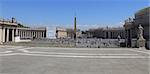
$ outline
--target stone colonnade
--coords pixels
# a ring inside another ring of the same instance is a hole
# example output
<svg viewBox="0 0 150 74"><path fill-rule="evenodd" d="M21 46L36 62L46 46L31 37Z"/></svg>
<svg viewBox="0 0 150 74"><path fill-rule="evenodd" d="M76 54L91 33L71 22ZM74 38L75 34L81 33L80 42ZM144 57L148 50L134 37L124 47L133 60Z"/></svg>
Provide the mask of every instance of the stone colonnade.
<svg viewBox="0 0 150 74"><path fill-rule="evenodd" d="M45 38L46 36L45 31L43 30L30 30L18 29L18 36L19 34L20 38L25 39L38 38Z"/></svg>
<svg viewBox="0 0 150 74"><path fill-rule="evenodd" d="M40 38L46 38L46 29L37 29L23 28L19 28L15 26L9 26L11 27L7 26L0 26L0 44L2 44L6 42L15 42L15 37L20 37L20 39L25 39Z"/></svg>
<svg viewBox="0 0 150 74"><path fill-rule="evenodd" d="M125 37L124 33L125 35L124 29L123 31L119 30L114 30L116 31L110 30L105 32L104 31L103 37L105 38L112 39L116 39L119 35L122 39L123 38Z"/></svg>
<svg viewBox="0 0 150 74"><path fill-rule="evenodd" d="M17 31L16 27L2 27L1 30L1 43L13 41L15 40L15 36L17 35Z"/></svg>

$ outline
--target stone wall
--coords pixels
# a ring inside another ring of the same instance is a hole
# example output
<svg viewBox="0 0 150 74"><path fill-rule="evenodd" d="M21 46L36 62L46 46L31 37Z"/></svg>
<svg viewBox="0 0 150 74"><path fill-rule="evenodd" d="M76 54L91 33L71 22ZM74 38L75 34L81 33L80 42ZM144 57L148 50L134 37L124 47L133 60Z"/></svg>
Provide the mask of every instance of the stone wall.
<svg viewBox="0 0 150 74"><path fill-rule="evenodd" d="M104 47L102 48L109 47L120 47L120 43L122 43L126 41L123 39L122 38L119 42L118 39L102 39L98 38L100 39L96 38L91 38L89 39L75 39L77 40L71 39L37 39L33 40L34 43L38 43L49 44L47 43L51 44L62 45L60 46L65 45L70 45L68 46L72 45L76 47L81 47L86 48L84 47L93 48L99 48Z"/></svg>

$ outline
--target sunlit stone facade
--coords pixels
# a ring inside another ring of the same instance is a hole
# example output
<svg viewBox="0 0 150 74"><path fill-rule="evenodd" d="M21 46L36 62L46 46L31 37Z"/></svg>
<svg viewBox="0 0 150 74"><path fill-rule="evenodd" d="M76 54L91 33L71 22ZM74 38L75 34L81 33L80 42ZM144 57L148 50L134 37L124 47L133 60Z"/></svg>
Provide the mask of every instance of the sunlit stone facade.
<svg viewBox="0 0 150 74"><path fill-rule="evenodd" d="M14 19L16 18L12 18L11 20L0 19L0 44L7 42L14 42L15 41L15 37L19 36L21 39L25 39L40 38L45 38L46 36L46 30L47 32L46 28L36 28L22 27L24 26L20 27L20 26L16 20Z"/></svg>

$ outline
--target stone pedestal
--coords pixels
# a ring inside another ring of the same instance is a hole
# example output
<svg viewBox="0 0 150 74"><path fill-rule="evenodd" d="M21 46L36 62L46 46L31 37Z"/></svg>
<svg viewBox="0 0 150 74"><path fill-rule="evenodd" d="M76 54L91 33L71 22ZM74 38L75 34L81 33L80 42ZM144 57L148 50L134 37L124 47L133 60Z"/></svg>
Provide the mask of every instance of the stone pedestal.
<svg viewBox="0 0 150 74"><path fill-rule="evenodd" d="M144 47L145 49L145 41L147 40L143 39L138 39L137 42L137 47L140 47L138 48Z"/></svg>

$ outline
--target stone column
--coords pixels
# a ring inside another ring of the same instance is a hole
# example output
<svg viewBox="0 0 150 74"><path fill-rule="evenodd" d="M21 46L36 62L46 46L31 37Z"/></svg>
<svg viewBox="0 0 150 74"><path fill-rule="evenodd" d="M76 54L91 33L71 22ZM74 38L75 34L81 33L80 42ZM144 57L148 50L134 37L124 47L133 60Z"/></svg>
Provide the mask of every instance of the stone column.
<svg viewBox="0 0 150 74"><path fill-rule="evenodd" d="M38 38L38 32L36 32L36 38Z"/></svg>
<svg viewBox="0 0 150 74"><path fill-rule="evenodd" d="M32 31L28 31L30 32L30 38L32 38Z"/></svg>
<svg viewBox="0 0 150 74"><path fill-rule="evenodd" d="M30 33L32 32L28 31L28 36L30 39L31 35L30 37L31 34Z"/></svg>
<svg viewBox="0 0 150 74"><path fill-rule="evenodd" d="M21 38L23 38L23 31L21 31Z"/></svg>
<svg viewBox="0 0 150 74"><path fill-rule="evenodd" d="M41 36L43 39L43 32L41 32Z"/></svg>
<svg viewBox="0 0 150 74"><path fill-rule="evenodd" d="M5 28L2 29L3 34L2 32L3 36L2 39L3 37L2 42L5 42Z"/></svg>
<svg viewBox="0 0 150 74"><path fill-rule="evenodd" d="M30 37L29 36L29 32L27 30L26 32L26 38Z"/></svg>
<svg viewBox="0 0 150 74"><path fill-rule="evenodd" d="M41 36L41 32L39 32L40 36L41 39L42 37Z"/></svg>
<svg viewBox="0 0 150 74"><path fill-rule="evenodd" d="M38 32L38 37L41 38L40 36L40 32Z"/></svg>
<svg viewBox="0 0 150 74"><path fill-rule="evenodd" d="M19 33L21 39L21 30L19 30Z"/></svg>
<svg viewBox="0 0 150 74"><path fill-rule="evenodd" d="M42 32L38 32L40 33L40 38L42 38L41 33Z"/></svg>
<svg viewBox="0 0 150 74"><path fill-rule="evenodd" d="M25 33L26 32L22 31L22 38L24 38Z"/></svg>
<svg viewBox="0 0 150 74"><path fill-rule="evenodd" d="M31 30L31 38L33 38L33 32Z"/></svg>
<svg viewBox="0 0 150 74"><path fill-rule="evenodd" d="M38 36L38 32L35 32L36 36L37 39Z"/></svg>
<svg viewBox="0 0 150 74"><path fill-rule="evenodd" d="M41 38L43 38L43 32L41 32Z"/></svg>
<svg viewBox="0 0 150 74"><path fill-rule="evenodd" d="M2 27L0 25L0 44L4 44L2 42L2 35L3 37L2 33L3 35L2 31Z"/></svg>
<svg viewBox="0 0 150 74"><path fill-rule="evenodd" d="M14 34L14 29L12 29L12 42L14 42L14 37L15 39Z"/></svg>
<svg viewBox="0 0 150 74"><path fill-rule="evenodd" d="M37 32L35 30L35 36L37 39Z"/></svg>
<svg viewBox="0 0 150 74"><path fill-rule="evenodd" d="M23 38L25 38L25 31L23 31Z"/></svg>
<svg viewBox="0 0 150 74"><path fill-rule="evenodd" d="M143 26L142 28L141 24L139 24L138 31L139 29L138 34L137 47L141 48L145 48L145 40L143 36Z"/></svg>
<svg viewBox="0 0 150 74"><path fill-rule="evenodd" d="M9 29L7 27L7 37L6 42L9 42Z"/></svg>
<svg viewBox="0 0 150 74"><path fill-rule="evenodd" d="M27 35L28 39L30 37L30 33L31 32L27 31L28 34Z"/></svg>
<svg viewBox="0 0 150 74"><path fill-rule="evenodd" d="M24 36L24 32L22 31L21 31L21 36L22 34L21 38L25 37Z"/></svg>
<svg viewBox="0 0 150 74"><path fill-rule="evenodd" d="M25 29L25 38L27 38L27 31Z"/></svg>
<svg viewBox="0 0 150 74"><path fill-rule="evenodd" d="M27 38L28 34L28 33L25 29L25 38Z"/></svg>
<svg viewBox="0 0 150 74"><path fill-rule="evenodd" d="M37 32L37 38L39 38L39 32Z"/></svg>
<svg viewBox="0 0 150 74"><path fill-rule="evenodd" d="M18 36L18 29L16 29L15 36Z"/></svg>
<svg viewBox="0 0 150 74"><path fill-rule="evenodd" d="M38 32L38 38L40 38L40 32Z"/></svg>
<svg viewBox="0 0 150 74"><path fill-rule="evenodd" d="M19 31L19 35L21 39L21 31L19 29L18 33Z"/></svg>

